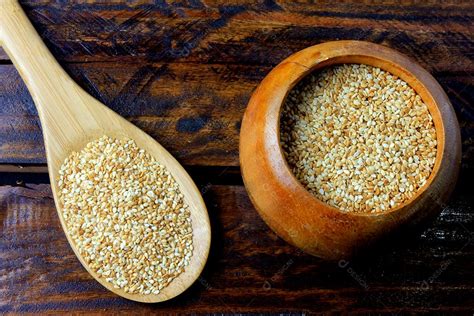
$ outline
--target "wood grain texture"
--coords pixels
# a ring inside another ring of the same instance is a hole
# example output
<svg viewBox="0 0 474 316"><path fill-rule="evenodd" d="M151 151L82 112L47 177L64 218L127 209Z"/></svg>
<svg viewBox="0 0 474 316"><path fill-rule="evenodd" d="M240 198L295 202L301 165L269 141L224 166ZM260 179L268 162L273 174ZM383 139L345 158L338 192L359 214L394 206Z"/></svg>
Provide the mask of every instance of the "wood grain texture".
<svg viewBox="0 0 474 316"><path fill-rule="evenodd" d="M49 1L22 1L24 8L57 57L65 61L87 61L140 60L194 62L205 63L276 64L291 53L317 43L338 39L363 39L396 47L401 51L433 66L459 70L466 70L461 63L470 63L469 58L472 54L472 35L473 13L472 2L448 3L441 1L417 5L407 4L368 5L364 3L335 3L331 1L311 4L269 0L265 1L198 1L154 4L150 1L139 1L129 4L70 3L66 4ZM446 54L459 57L455 66L446 58Z"/></svg>
<svg viewBox="0 0 474 316"><path fill-rule="evenodd" d="M339 39L362 39L392 47L408 55L432 73L447 92L457 112L463 134L463 163L473 167L474 119L474 92L473 34L474 8L469 2L454 4L437 3L413 6L404 5L318 4L312 5L265 1L255 4L193 2L172 4L151 5L146 2L107 5L94 3L60 4L53 1L24 1L23 5L35 26L55 56L78 83L90 93L157 139L184 164L197 165L238 165L238 130L243 113L252 91L274 65L296 51L321 42ZM2 107L0 114L0 163L44 163L45 159L38 125L29 96L14 70L8 65L0 65L0 100Z"/></svg>
<svg viewBox="0 0 474 316"><path fill-rule="evenodd" d="M60 227L49 185L43 184L22 187L2 186L0 192L0 312L38 312L81 311L141 313L146 312L299 312L334 311L376 312L429 311L447 312L458 311L471 311L474 307L474 273L472 267L472 257L474 253L474 234L473 197L467 186L473 174L463 175L454 198L439 218L422 233L395 238L394 245L385 245L373 255L349 261L328 262L303 254L281 240L269 230L253 208L242 186L210 185L204 195L210 214L213 230L213 243L208 263L201 278L187 291L173 300L157 305L145 305L125 300L105 290L84 270L73 254Z"/></svg>
<svg viewBox="0 0 474 316"><path fill-rule="evenodd" d="M119 67L115 64L102 64L88 63L69 67L69 73L78 83L86 83L83 87L95 97L145 131L158 141L183 163L189 165L212 165L217 166L238 165L238 137L241 119L251 92L270 67L261 68L227 65L174 64L123 65ZM0 65L0 126L0 163L45 163L45 158L41 130L34 105L25 86L11 65Z"/></svg>
<svg viewBox="0 0 474 316"><path fill-rule="evenodd" d="M105 290L87 274L75 257L61 230L48 184L0 188L0 312L67 312L71 310L89 313L198 312L294 312L339 311L373 312L460 311L468 314L474 310L474 278L472 233L474 229L472 185L474 174L474 85L473 40L474 8L472 1L389 4L322 2L315 4L292 3L284 1L232 2L197 1L169 2L135 1L131 4L105 4L94 1L68 2L22 0L28 16L61 65L85 90L150 134L183 163L204 194L212 222L213 240L209 261L200 280L179 297L163 304L149 306L124 300ZM421 234L396 237L370 256L347 262L328 263L303 254L276 237L257 215L242 186L228 185L242 181L238 172L238 136L241 119L252 91L273 66L294 52L314 44L339 39L359 39L387 45L411 57L433 74L449 95L461 125L463 145L462 172L457 191L440 217ZM33 170L44 171L45 159L40 125L31 98L7 56L0 50L0 164L33 164ZM0 172L0 183L45 183L46 174L18 173L15 166L4 165Z"/></svg>

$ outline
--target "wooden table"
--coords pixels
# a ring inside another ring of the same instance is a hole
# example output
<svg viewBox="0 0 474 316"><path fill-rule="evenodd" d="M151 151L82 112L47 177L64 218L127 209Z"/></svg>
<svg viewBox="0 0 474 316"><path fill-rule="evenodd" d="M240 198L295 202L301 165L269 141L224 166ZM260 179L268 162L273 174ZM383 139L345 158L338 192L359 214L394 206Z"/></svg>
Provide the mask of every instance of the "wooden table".
<svg viewBox="0 0 474 316"><path fill-rule="evenodd" d="M161 304L147 305L124 300L105 290L87 274L73 254L59 225L47 178L41 130L34 105L23 83L6 55L0 54L0 312L198 312L278 312L307 313L319 311L391 312L452 311L470 312L474 311L474 191L472 185L474 174L474 100L473 95L474 3L415 5L373 5L332 3L313 5L293 4L270 0L252 4L227 3L213 4L198 0L167 4L102 4L98 3L58 4L51 1L27 1L22 5L44 40L66 70L83 88L157 139L182 162L201 188L212 221L213 241L208 263L199 281L179 297ZM327 262L304 254L279 239L262 221L250 203L240 177L238 159L238 138L241 119L251 92L270 69L288 55L310 45L337 39L363 39L392 47L412 57L436 77L450 97L462 127L463 147L462 171L454 196L440 217L418 231L397 235L362 257L336 262Z"/></svg>

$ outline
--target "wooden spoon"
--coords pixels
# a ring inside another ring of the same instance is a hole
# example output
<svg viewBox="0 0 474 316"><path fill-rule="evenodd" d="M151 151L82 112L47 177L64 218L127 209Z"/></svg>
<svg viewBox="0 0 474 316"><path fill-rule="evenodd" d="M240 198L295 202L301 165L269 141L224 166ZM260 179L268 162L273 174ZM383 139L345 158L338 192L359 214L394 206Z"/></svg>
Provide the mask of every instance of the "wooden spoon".
<svg viewBox="0 0 474 316"><path fill-rule="evenodd" d="M170 153L148 135L108 108L88 94L72 80L57 62L42 41L18 3L12 0L0 0L0 42L13 62L26 84L37 107L43 131L48 167L54 199L62 227L73 250L81 263L96 280L109 290L128 299L143 302L158 302L170 299L183 292L198 278L206 262L210 245L210 225L206 207L199 191L188 174ZM191 211L194 250L190 263L182 273L157 295L130 294L115 288L88 267L67 231L58 200L58 172L66 157L73 151L79 151L89 142L97 139L104 135L119 139L126 137L134 140L140 148L144 149L169 170L177 182Z"/></svg>
<svg viewBox="0 0 474 316"><path fill-rule="evenodd" d="M360 41L335 41L312 46L290 56L274 68L261 83L252 96L243 119L240 136L240 163L245 186L254 205L262 217L277 234L290 243L313 255L328 259L337 259L346 258L396 229L416 224L439 213L447 201L455 185L459 171L461 155L461 137L456 115L445 92L432 76L418 64L395 50L376 44ZM432 115L437 135L437 153L434 168L426 184L409 200L388 211L376 213L355 213L342 211L321 201L306 190L293 174L284 157L280 144L280 111L290 90L303 78L313 71L329 66L344 63L365 64L381 68L397 76L406 82L419 94Z"/></svg>

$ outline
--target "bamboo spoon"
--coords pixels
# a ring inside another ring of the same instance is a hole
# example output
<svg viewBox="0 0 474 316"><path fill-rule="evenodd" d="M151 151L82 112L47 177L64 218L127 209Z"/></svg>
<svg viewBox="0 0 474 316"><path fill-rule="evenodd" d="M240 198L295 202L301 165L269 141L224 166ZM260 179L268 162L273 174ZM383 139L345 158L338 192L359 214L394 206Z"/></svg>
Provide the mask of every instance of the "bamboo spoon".
<svg viewBox="0 0 474 316"><path fill-rule="evenodd" d="M312 46L290 56L274 68L260 84L251 97L243 119L240 135L240 163L245 186L254 205L262 217L275 232L288 242L313 255L328 259L339 259L348 257L383 236L400 228L415 224L439 213L445 204L455 185L460 165L461 153L460 131L456 116L447 96L441 87L429 73L409 58L387 47L362 41L335 41ZM358 213L344 212L321 201L308 192L292 173L283 155L280 143L280 110L290 90L303 78L312 71L336 64L357 63L375 66L394 74L405 81L420 95L432 115L437 135L437 154L434 168L427 182L411 199L388 211L377 213Z"/></svg>
<svg viewBox="0 0 474 316"><path fill-rule="evenodd" d="M108 108L88 94L74 82L60 66L46 47L18 3L12 0L0 0L0 42L4 48L27 85L37 107L43 131L48 167L54 199L62 227L73 250L81 263L96 280L109 290L128 299L149 303L167 300L181 293L195 281L201 272L207 259L210 245L210 224L206 208L200 193L188 174L170 153L148 135ZM115 288L90 269L84 261L67 231L58 200L58 172L66 157L73 151L79 151L89 142L104 135L116 138L126 137L134 140L140 148L144 149L169 170L178 183L191 212L194 250L190 263L183 272L157 295L130 294Z"/></svg>

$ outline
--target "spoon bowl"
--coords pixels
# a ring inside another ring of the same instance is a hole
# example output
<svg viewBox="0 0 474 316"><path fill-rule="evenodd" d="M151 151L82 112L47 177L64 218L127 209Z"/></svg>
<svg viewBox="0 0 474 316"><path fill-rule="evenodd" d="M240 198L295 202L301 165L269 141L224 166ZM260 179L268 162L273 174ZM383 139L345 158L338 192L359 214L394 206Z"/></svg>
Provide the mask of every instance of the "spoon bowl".
<svg viewBox="0 0 474 316"><path fill-rule="evenodd" d="M27 85L37 108L42 127L52 191L61 224L70 245L79 260L89 273L100 283L109 290L128 299L148 303L164 301L177 296L189 287L199 276L207 260L211 238L208 214L200 192L188 174L172 155L147 134L105 106L86 92L74 82L60 66L48 50L16 1L2 0L0 4L0 42L4 48ZM131 294L119 289L115 288L88 267L71 237L69 236L61 210L58 197L58 186L59 170L65 159L74 151L80 151L90 142L98 139L105 135L118 139L127 138L134 140L139 148L143 149L151 155L171 173L177 182L191 213L194 251L189 264L182 273L158 294Z"/></svg>
<svg viewBox="0 0 474 316"><path fill-rule="evenodd" d="M387 47L362 41L336 41L313 46L293 54L274 68L261 83L252 95L243 119L240 135L240 163L245 186L256 209L269 226L283 239L310 254L327 259L341 259L352 255L360 249L368 246L381 237L401 227L412 225L438 214L445 204L455 185L460 166L461 150L460 131L455 113L446 94L433 77L419 65L407 57ZM328 66L345 63L364 64L380 68L400 78L409 84L421 97L433 118L437 137L437 152L434 168L426 184L409 200L388 211L373 213L355 213L342 211L321 201L306 190L293 174L284 157L280 144L280 115L281 109L290 90L309 73Z"/></svg>

